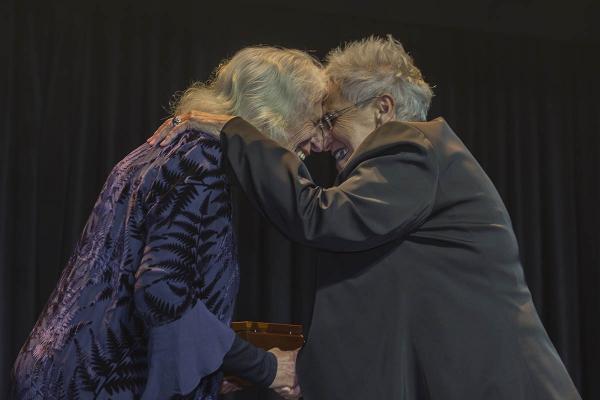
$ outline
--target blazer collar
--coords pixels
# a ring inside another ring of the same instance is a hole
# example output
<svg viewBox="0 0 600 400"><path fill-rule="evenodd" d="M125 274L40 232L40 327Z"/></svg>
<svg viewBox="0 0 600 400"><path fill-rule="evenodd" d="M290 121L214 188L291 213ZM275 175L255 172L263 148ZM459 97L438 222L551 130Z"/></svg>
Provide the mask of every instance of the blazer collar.
<svg viewBox="0 0 600 400"><path fill-rule="evenodd" d="M388 154L394 154L401 138L402 134L415 129L419 131L428 127L446 125L445 119L438 117L431 121L425 122L392 121L384 124L369 134L353 153L345 167L341 170L336 178L336 184L343 182L359 164L368 159L378 156L382 156Z"/></svg>

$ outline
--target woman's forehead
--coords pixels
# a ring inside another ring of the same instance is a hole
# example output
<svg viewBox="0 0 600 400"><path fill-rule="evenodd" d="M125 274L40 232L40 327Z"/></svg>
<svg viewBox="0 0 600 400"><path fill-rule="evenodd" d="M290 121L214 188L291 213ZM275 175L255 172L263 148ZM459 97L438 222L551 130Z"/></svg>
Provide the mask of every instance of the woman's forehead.
<svg viewBox="0 0 600 400"><path fill-rule="evenodd" d="M341 92L337 89L333 89L328 91L326 96L324 97L323 104L325 108L338 108L346 105L350 102L342 96Z"/></svg>

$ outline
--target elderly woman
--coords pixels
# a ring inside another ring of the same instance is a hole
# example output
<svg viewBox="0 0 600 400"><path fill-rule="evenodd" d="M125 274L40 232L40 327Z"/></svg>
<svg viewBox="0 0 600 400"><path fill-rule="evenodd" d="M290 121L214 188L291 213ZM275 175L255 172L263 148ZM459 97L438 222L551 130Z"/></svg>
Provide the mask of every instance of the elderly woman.
<svg viewBox="0 0 600 400"><path fill-rule="evenodd" d="M397 40L370 38L331 52L326 69L331 86L322 123L330 129L331 139L326 145L336 157L340 171L335 186L327 189L316 186L300 160L264 136L241 118L211 117L199 113L188 115L189 125L220 133L228 164L245 191L266 216L292 239L325 250L318 271L318 287L308 341L298 360L298 374L305 400L332 399L358 400L369 399L448 399L572 400L581 399L538 317L522 272L517 243L506 208L494 186L470 152L442 118L424 123L432 93L416 66Z"/></svg>
<svg viewBox="0 0 600 400"><path fill-rule="evenodd" d="M190 129L169 146L161 148L143 144L117 164L107 179L78 244L46 306L17 358L14 368L14 397L20 399L216 399L224 370L266 387L280 388L293 385L295 352L263 352L236 338L229 326L239 281L236 245L232 231L229 183L224 173L221 146L212 136ZM301 153L309 150L314 120L319 119L325 87L324 75L318 62L303 52L269 47L245 48L219 68L213 81L206 85L194 85L183 94L176 106L177 112L200 108L216 113L241 115L274 139ZM285 132L296 132L290 143Z"/></svg>

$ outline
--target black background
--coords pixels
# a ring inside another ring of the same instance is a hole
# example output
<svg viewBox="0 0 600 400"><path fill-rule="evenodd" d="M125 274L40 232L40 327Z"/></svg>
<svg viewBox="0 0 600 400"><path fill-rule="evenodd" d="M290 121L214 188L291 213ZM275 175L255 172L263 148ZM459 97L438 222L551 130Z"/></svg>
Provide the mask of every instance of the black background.
<svg viewBox="0 0 600 400"><path fill-rule="evenodd" d="M1 5L0 76L0 394L7 391L9 368L55 284L106 177L114 164L151 134L165 116L171 95L195 80L205 80L219 61L246 45L265 43L309 50L319 58L339 43L372 34L391 33L403 43L437 93L429 117L445 117L488 172L507 204L519 240L526 276L541 318L584 399L600 399L597 364L600 359L600 233L600 139L598 1L576 0L563 4L535 0L433 1L405 4L398 2L321 2L283 3L272 1L207 4L203 2L33 2L9 0ZM314 285L313 254L307 249L292 244L257 215L241 194L238 199L242 281L236 318L303 323L310 313ZM321 182L328 182L335 175L328 155L311 157L308 165ZM264 397L253 393L238 398Z"/></svg>

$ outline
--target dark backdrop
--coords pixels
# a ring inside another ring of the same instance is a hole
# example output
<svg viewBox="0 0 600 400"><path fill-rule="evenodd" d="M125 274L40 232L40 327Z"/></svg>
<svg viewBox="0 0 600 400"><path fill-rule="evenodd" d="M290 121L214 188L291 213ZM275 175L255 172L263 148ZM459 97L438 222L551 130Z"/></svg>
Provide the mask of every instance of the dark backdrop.
<svg viewBox="0 0 600 400"><path fill-rule="evenodd" d="M10 0L1 6L0 118L0 394L5 393L10 366L56 282L108 172L115 163L147 137L167 114L165 110L171 95L194 79L205 80L219 61L247 44L268 43L310 50L320 57L337 44L373 33L393 33L411 53L436 92L430 117L444 116L488 172L508 206L521 247L526 277L542 320L584 398L600 399L596 365L600 358L599 286L600 282L599 185L600 127L598 43L587 33L564 40L546 37L504 27L491 32L480 22L477 27L439 26L429 23L407 23L389 13L361 13L356 3L354 12L336 13L336 7L244 5L236 8L229 3L206 10L200 3L93 3L39 4ZM313 253L290 243L256 214L242 196L236 201L242 211L239 224L242 283L237 312L237 318L302 323L309 317L314 287ZM310 167L323 183L333 176L330 158L325 156L309 159Z"/></svg>

